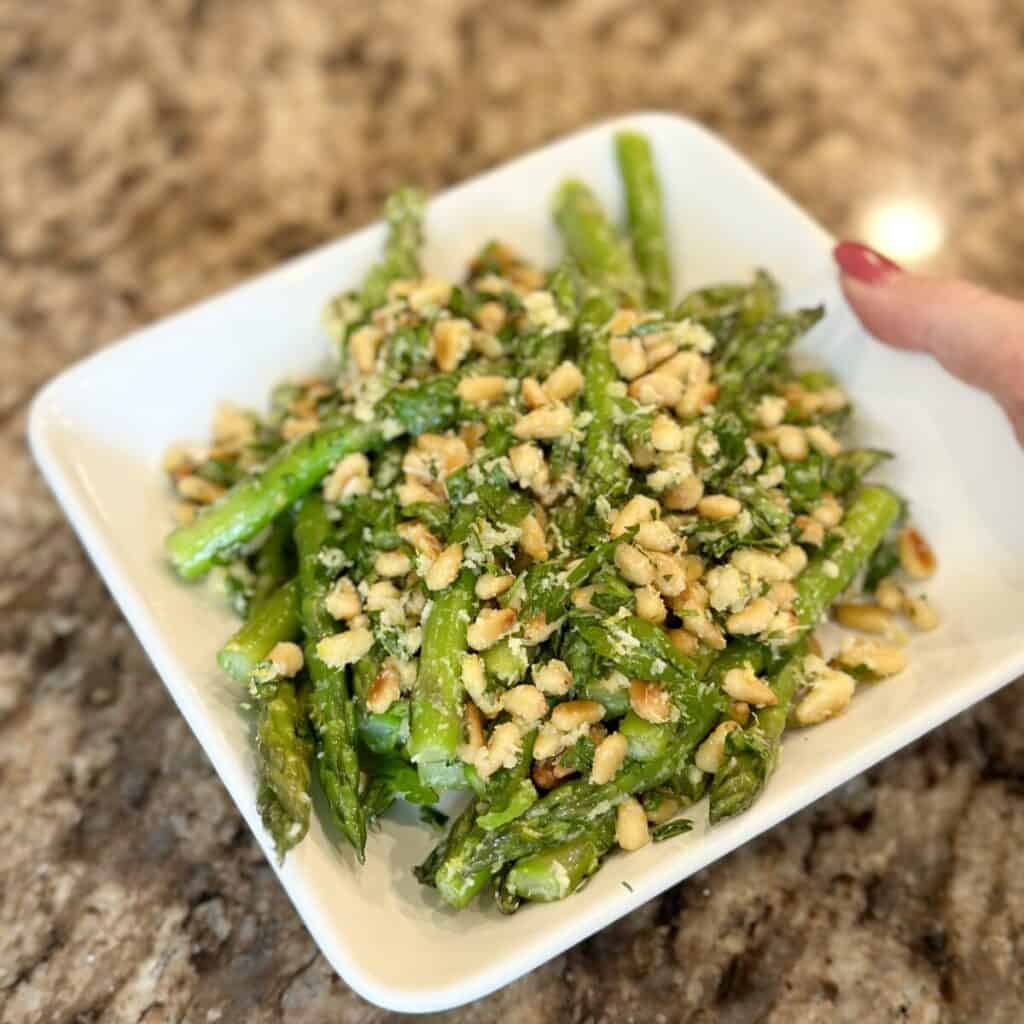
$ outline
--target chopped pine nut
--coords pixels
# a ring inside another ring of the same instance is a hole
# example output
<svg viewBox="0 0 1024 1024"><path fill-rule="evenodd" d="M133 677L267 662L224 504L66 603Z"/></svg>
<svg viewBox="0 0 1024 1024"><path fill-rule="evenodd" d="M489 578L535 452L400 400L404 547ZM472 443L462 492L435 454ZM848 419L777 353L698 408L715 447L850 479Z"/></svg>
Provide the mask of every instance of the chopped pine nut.
<svg viewBox="0 0 1024 1024"><path fill-rule="evenodd" d="M640 802L634 797L630 796L623 800L618 806L616 814L616 829L615 833L616 841L620 848L628 852L636 851L651 842L646 814Z"/></svg>
<svg viewBox="0 0 1024 1024"><path fill-rule="evenodd" d="M935 556L930 546L920 532L912 527L905 527L900 531L898 545L901 564L904 570L912 577L919 580L930 578L935 572L937 565Z"/></svg>

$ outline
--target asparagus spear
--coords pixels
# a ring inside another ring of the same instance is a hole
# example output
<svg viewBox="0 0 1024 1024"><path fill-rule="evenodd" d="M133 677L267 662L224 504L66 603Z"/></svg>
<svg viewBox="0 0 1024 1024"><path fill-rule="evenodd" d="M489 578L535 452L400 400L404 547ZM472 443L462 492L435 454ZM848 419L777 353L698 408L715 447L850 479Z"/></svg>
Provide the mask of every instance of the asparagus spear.
<svg viewBox="0 0 1024 1024"><path fill-rule="evenodd" d="M257 665L265 659L276 643L293 639L299 633L299 586L295 579L280 586L275 591L253 606L248 619L220 650L217 657L220 668L240 683L247 683Z"/></svg>
<svg viewBox="0 0 1024 1024"><path fill-rule="evenodd" d="M468 625L475 611L474 575L465 570L456 581L435 600L425 623L418 673L412 700L409 751L413 761L419 763L454 761L461 735L462 723L462 658L467 649Z"/></svg>
<svg viewBox="0 0 1024 1024"><path fill-rule="evenodd" d="M166 549L173 566L182 577L193 580L209 570L218 556L253 537L291 504L314 487L337 461L350 453L372 449L383 441L382 429L376 424L347 420L338 425L324 428L301 438L280 450L268 463L263 472L239 482L221 500L207 507L190 523L177 528L166 539Z"/></svg>
<svg viewBox="0 0 1024 1024"><path fill-rule="evenodd" d="M616 155L624 189L634 256L645 281L645 296L647 305L659 309L666 309L671 297L671 271L665 227L661 189L655 169L650 145L646 137L634 132L619 132L615 139Z"/></svg>
<svg viewBox="0 0 1024 1024"><path fill-rule="evenodd" d="M370 422L348 418L303 437L278 451L260 474L242 480L215 504L206 507L194 521L171 532L164 545L175 569L187 580L204 575L222 554L253 537L295 501L313 489L337 461L350 453L373 450L404 432L414 436L448 427L458 416L457 382L453 376L441 376L410 386L395 387L378 402Z"/></svg>
<svg viewBox="0 0 1024 1024"><path fill-rule="evenodd" d="M506 876L503 885L504 889L513 896L537 902L548 902L562 899L576 891L599 867L601 858L611 847L614 840L615 813L606 813L575 838L518 860Z"/></svg>
<svg viewBox="0 0 1024 1024"><path fill-rule="evenodd" d="M850 506L842 523L842 534L812 560L796 582L797 593L796 612L805 633L813 628L832 603L848 586L878 545L899 512L900 500L888 489L869 485L861 491ZM780 742L794 696L799 689L806 643L800 642L771 682L778 703L759 712L753 724L729 737L726 747L726 760L714 779L710 800L710 816L713 823L747 809L760 792L777 760Z"/></svg>
<svg viewBox="0 0 1024 1024"><path fill-rule="evenodd" d="M605 326L614 312L614 305L607 295L597 295L587 301L580 316L579 331L585 348L584 369L584 404L592 416L585 435L584 478L589 493L594 497L602 494L611 501L627 492L630 483L629 463L620 444L620 430L616 422L617 402L609 387L620 378L609 353L609 338Z"/></svg>
<svg viewBox="0 0 1024 1024"><path fill-rule="evenodd" d="M643 283L628 247L618 236L593 192L580 181L571 180L563 183L556 192L553 207L554 220L565 240L571 257L584 277L598 288L607 290L631 306L640 305L643 295Z"/></svg>
<svg viewBox="0 0 1024 1024"><path fill-rule="evenodd" d="M305 657L313 687L310 697L310 716L316 733L318 777L337 825L352 845L359 859L363 860L366 837L366 814L359 797L360 768L357 747L357 726L355 708L350 696L345 671L328 665L317 654L317 641L335 631L336 624L325 608L325 599L330 583L318 557L332 529L319 494L307 496L296 517L295 540L298 553L301 597L301 619L306 638Z"/></svg>
<svg viewBox="0 0 1024 1024"><path fill-rule="evenodd" d="M716 366L716 378L720 391L716 406L719 413L738 410L761 385L776 366L787 349L804 333L823 317L823 307L814 307L789 314L779 314L745 327L733 337Z"/></svg>
<svg viewBox="0 0 1024 1024"><path fill-rule="evenodd" d="M423 239L423 219L425 208L425 198L419 190L411 188L403 188L390 195L385 204L385 213L389 228L389 232L381 259L371 267L364 280L360 297L364 309L369 310L381 305L386 299L388 286L395 280L418 278L420 274L419 254Z"/></svg>
<svg viewBox="0 0 1024 1024"><path fill-rule="evenodd" d="M309 793L310 779L309 757L313 749L305 730L305 717L293 684L287 680L276 683L274 694L261 704L256 746L259 779L258 806L265 826L273 837L279 857L283 858L286 852L300 842L308 830L311 804Z"/></svg>

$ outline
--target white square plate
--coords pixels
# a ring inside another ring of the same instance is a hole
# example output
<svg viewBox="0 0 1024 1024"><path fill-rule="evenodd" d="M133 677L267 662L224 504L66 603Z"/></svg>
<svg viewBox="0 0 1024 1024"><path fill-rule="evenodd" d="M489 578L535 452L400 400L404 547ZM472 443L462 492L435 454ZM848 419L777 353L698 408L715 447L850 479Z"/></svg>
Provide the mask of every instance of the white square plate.
<svg viewBox="0 0 1024 1024"><path fill-rule="evenodd" d="M484 240L499 236L542 263L554 261L559 248L548 218L548 197L567 175L586 179L616 215L622 207L612 153L612 133L627 126L649 134L664 186L679 286L743 277L761 265L782 281L788 302L825 301L830 312L804 346L837 372L856 400L863 439L898 452L890 480L912 499L914 515L939 553L941 571L928 589L945 623L937 632L913 640L911 669L896 679L863 690L842 718L786 739L784 761L759 802L745 814L706 833L700 809L694 833L610 860L583 892L561 903L530 907L508 919L485 907L453 915L410 873L436 839L412 818L390 820L370 838L365 868L331 845L317 823L279 872L281 881L327 958L350 985L372 1002L402 1011L440 1010L480 997L554 956L768 828L1024 671L1024 461L993 402L952 380L926 360L885 349L862 333L837 291L828 235L733 151L695 123L663 114L640 114L592 127L445 193L429 206L427 267L454 277ZM63 373L41 392L31 409L30 436L36 458L96 564L220 776L271 859L272 852L256 811L252 755L235 688L216 670L214 653L233 627L232 617L205 590L177 583L161 559L161 541L171 522L159 457L171 440L206 437L212 411L222 398L262 408L272 385L285 374L315 370L326 356L318 315L329 294L358 282L384 236L379 225L314 251L227 293L139 332Z"/></svg>

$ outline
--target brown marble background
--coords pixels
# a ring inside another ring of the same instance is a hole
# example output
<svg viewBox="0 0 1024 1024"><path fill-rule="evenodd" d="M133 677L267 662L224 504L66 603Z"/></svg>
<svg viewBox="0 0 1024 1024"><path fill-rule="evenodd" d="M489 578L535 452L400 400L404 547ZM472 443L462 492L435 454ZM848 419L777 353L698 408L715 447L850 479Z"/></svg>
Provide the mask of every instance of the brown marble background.
<svg viewBox="0 0 1024 1024"><path fill-rule="evenodd" d="M372 218L386 190L408 178L437 189L600 116L648 106L689 113L723 134L838 234L856 230L867 207L889 194L918 194L942 213L948 237L931 263L1019 293L1024 285L1024 10L1016 0L829 0L696 3L287 0L0 0L0 1022L375 1022L393 1019L350 993L318 955L228 799L33 469L25 445L25 407L33 392L61 367L129 331ZM1024 715L1018 683L766 836L490 999L437 1019L465 1022L1019 1021L1024 1015L1021 945L1024 940Z"/></svg>

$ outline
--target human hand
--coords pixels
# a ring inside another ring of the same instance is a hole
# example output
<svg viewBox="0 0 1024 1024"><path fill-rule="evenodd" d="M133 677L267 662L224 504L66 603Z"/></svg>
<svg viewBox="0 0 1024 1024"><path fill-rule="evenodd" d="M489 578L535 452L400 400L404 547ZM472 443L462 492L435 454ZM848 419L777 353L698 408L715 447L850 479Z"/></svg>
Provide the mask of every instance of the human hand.
<svg viewBox="0 0 1024 1024"><path fill-rule="evenodd" d="M841 271L841 286L851 307L868 330L880 340L899 348L930 353L949 371L967 383L989 392L1004 409L1020 443L1024 447L1024 303L988 291L963 280L930 277L909 272L861 243L844 241L835 246L834 257Z"/></svg>

